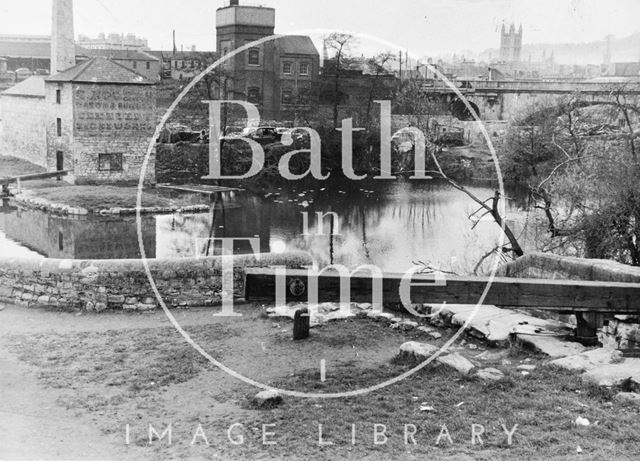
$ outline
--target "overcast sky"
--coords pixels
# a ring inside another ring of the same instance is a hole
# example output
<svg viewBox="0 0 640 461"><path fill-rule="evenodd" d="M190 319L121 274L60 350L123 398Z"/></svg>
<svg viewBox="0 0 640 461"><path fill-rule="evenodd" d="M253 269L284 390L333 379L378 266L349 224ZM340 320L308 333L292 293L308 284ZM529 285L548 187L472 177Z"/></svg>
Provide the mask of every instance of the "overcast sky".
<svg viewBox="0 0 640 461"><path fill-rule="evenodd" d="M342 29L369 34L394 43L419 56L429 56L465 50L480 51L498 46L501 22L524 24L524 43L580 42L598 40L610 33L622 38L640 30L640 0L398 0L388 1L366 0L255 0L247 3L276 7L276 32L283 34L310 29ZM215 10L229 0L75 0L75 33L96 36L100 32L132 32L149 39L151 48L171 49L171 31L176 28L178 47L196 45L199 50L215 49ZM0 0L0 33L49 34L51 0Z"/></svg>

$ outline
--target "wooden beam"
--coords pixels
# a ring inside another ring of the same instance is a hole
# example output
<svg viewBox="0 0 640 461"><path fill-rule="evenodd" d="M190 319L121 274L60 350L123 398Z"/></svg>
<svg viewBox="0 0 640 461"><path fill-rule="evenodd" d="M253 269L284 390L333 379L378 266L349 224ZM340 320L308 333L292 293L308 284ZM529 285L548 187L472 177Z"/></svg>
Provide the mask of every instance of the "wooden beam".
<svg viewBox="0 0 640 461"><path fill-rule="evenodd" d="M11 183L15 183L19 181L24 181L54 178L67 175L72 171L68 170L62 170L60 171L50 172L30 174L12 177L0 178L0 184L8 186Z"/></svg>
<svg viewBox="0 0 640 461"><path fill-rule="evenodd" d="M567 313L590 312L625 314L640 314L640 284L611 282L506 278L496 277L491 280L491 286L482 304L525 309L548 310ZM410 288L412 303L477 304L490 281L488 277L446 277L446 284L438 286L433 275L415 275L411 277L411 284L421 283ZM276 277L274 269L246 269L245 299L249 301L275 301ZM308 298L308 272L304 270L286 270L286 302L305 302ZM368 272L359 272L349 278L351 302L372 302L372 278ZM340 275L335 271L318 276L318 302L339 302L340 288ZM385 274L382 283L382 297L384 303L400 303L400 284L404 274Z"/></svg>

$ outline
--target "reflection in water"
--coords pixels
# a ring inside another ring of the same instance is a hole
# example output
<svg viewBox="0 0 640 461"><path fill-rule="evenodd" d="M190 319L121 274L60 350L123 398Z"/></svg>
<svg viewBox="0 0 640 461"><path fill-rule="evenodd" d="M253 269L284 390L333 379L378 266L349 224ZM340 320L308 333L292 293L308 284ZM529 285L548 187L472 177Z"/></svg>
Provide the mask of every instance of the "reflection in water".
<svg viewBox="0 0 640 461"><path fill-rule="evenodd" d="M5 254L5 249L13 248L12 241L17 242L24 248L31 250L31 255L35 254L57 259L127 259L140 258L140 254L136 226L135 217L81 218L49 214L38 210L26 209L19 206L7 205L0 209L0 229L6 238L0 237L0 248ZM148 258L155 258L155 238L154 219L146 216L142 221L142 232L144 245Z"/></svg>
<svg viewBox="0 0 640 461"><path fill-rule="evenodd" d="M249 193L221 194L214 198L212 209L209 214L180 214L143 217L142 232L147 257L169 258L192 257L220 254L221 242L213 239L226 237L259 239L261 252L293 250L308 251L320 265L334 263L354 267L363 264L373 264L386 271L405 271L416 261L422 261L443 269L467 274L480 257L499 243L501 231L492 221L481 221L473 230L469 217L478 206L465 195L443 183L432 181L364 181L350 184L334 184L330 187L303 188L299 186L258 197ZM75 219L50 215L39 211L5 207L0 217L0 230L10 239L20 243L21 247L0 236L0 249L31 249L42 255L55 258L97 259L108 258L139 258L135 217ZM516 219L525 202L511 199L507 205L507 213ZM234 253L251 253L251 246L247 239L234 244ZM481 198L493 196L492 188L472 187L471 191ZM304 235L302 212L308 213L308 234ZM326 216L321 224L318 214ZM519 196L513 190L511 196Z"/></svg>

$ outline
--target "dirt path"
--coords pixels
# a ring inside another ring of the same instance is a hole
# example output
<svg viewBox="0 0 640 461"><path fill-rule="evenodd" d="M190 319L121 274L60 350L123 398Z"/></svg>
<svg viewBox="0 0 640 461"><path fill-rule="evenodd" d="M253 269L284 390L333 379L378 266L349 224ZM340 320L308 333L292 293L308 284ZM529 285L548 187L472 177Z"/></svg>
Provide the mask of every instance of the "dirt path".
<svg viewBox="0 0 640 461"><path fill-rule="evenodd" d="M137 447L126 447L121 439L103 434L90 417L64 409L56 403L62 392L40 385L34 369L20 362L8 350L6 341L8 334L35 333L53 331L57 332L88 331L145 327L167 325L162 313L136 316L108 315L101 317L33 310L8 305L0 314L0 460L122 460L143 458L141 449Z"/></svg>

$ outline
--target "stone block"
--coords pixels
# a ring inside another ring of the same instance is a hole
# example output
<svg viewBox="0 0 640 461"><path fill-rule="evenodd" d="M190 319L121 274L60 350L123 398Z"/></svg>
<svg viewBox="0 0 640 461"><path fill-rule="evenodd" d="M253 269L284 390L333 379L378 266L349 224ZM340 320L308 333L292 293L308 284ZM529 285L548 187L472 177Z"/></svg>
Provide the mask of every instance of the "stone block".
<svg viewBox="0 0 640 461"><path fill-rule="evenodd" d="M452 353L442 356L440 356L435 360L439 363L448 367L452 368L458 372L465 375L471 372L475 366L467 359L461 355L457 353Z"/></svg>
<svg viewBox="0 0 640 461"><path fill-rule="evenodd" d="M622 361L622 353L618 350L607 348L601 348L562 358L550 361L549 365L557 366L566 369L578 371L586 371L605 365Z"/></svg>
<svg viewBox="0 0 640 461"><path fill-rule="evenodd" d="M405 343L401 345L400 350L400 356L403 358L410 358L419 361L423 361L429 358L435 354L439 349L438 347L427 343L422 343L414 341L410 341Z"/></svg>

